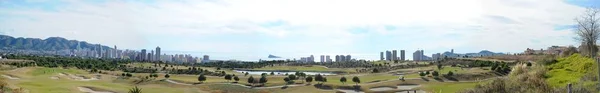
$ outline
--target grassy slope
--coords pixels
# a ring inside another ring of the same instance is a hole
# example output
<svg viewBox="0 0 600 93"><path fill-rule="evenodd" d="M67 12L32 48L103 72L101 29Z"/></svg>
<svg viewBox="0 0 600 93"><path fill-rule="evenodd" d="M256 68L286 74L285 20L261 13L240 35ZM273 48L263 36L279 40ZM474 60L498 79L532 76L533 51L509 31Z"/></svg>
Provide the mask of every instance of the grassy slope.
<svg viewBox="0 0 600 93"><path fill-rule="evenodd" d="M556 87L560 87L564 86L569 83L574 83L579 81L581 77L582 77L586 74L592 74L597 75L597 64L593 59L584 57L584 56L577 54L575 54L568 57L563 58L559 58L557 63L548 66L548 69L550 69L547 74L548 77L547 82L551 83L549 84Z"/></svg>

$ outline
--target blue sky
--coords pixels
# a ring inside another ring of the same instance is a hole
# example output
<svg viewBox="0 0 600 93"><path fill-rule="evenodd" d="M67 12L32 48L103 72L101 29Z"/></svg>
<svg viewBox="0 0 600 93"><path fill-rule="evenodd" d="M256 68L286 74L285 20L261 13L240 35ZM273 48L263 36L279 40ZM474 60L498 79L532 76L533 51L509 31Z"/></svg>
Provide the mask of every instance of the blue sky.
<svg viewBox="0 0 600 93"><path fill-rule="evenodd" d="M600 1L594 0L326 0L201 0L129 0L125 1L101 0L0 0L0 33L20 37L29 37L44 38L57 36L85 41L123 48L139 50L143 48L150 49L159 46L168 53L190 53L194 55L210 55L215 59L228 59L255 60L266 57L271 54L288 58L296 58L312 55L325 55L350 54L359 59L378 59L379 52L387 50L406 50L408 59L416 49L423 49L429 55L454 49L457 53L476 52L483 50L517 53L529 48L539 49L554 45L576 45L572 31L575 18L588 6L600 5Z"/></svg>

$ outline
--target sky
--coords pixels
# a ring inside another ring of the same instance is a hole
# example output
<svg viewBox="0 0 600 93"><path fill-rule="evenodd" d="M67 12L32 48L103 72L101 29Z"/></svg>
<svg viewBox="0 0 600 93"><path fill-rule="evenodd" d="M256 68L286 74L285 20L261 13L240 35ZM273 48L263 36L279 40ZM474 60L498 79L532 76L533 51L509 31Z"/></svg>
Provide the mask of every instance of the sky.
<svg viewBox="0 0 600 93"><path fill-rule="evenodd" d="M379 52L387 50L406 50L407 58L411 60L413 52L420 49L424 50L426 55L453 50L458 53L478 52L482 50L497 52L519 53L528 48L540 49L555 45L565 46L578 44L573 33L574 19L582 14L586 7L600 5L600 0L0 0L0 34L22 37L44 38L53 37L63 37L111 46L115 45L122 49L151 49L160 46L165 53L188 53L194 55L210 55L212 59L227 59L250 60L265 59L270 54L287 58L296 58L314 55L317 60L319 55L351 55L355 58L373 60L379 59Z"/></svg>

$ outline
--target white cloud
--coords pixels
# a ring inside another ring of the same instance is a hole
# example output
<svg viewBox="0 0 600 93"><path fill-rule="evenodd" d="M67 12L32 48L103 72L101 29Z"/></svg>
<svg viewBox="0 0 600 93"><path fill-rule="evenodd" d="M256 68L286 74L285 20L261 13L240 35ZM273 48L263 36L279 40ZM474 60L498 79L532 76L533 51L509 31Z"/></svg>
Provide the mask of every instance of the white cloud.
<svg viewBox="0 0 600 93"><path fill-rule="evenodd" d="M32 37L41 37L58 36L135 49L156 46L151 44L185 44L183 45L160 45L184 51L208 51L243 52L288 53L283 55L293 55L299 52L304 54L313 53L357 53L355 51L373 51L374 56L366 56L362 58L378 59L377 51L387 49L358 49L352 46L369 41L372 37L383 36L394 37L399 40L382 40L392 42L401 40L403 44L381 45L393 48L405 49L410 56L411 51L419 48L428 50L432 53L451 48L474 49L469 51L484 49L514 52L529 48L539 48L554 45L575 44L570 39L571 31L554 31L554 26L573 24L573 18L580 14L583 8L567 4L561 0L325 0L234 0L216 1L194 0L178 2L160 1L153 3L110 1L99 4L74 0L63 6L57 7L55 11L46 11L34 9L16 9L0 8L0 16L9 16L5 21L0 20L0 30L10 35ZM268 36L275 40L272 45L254 45L257 41L247 41L242 38L230 37L234 41L222 42L208 37L226 37L231 35L243 35ZM283 26L271 27L264 27L259 24L274 21L284 21ZM353 33L347 29L366 26L368 31L364 33ZM156 38L169 38L174 42L164 42L156 43ZM392 31L386 30L385 26L393 26L399 28ZM356 54L368 55L368 53L361 52ZM539 42L533 44L531 40ZM288 41L276 41L280 39ZM202 42L212 42L207 44Z"/></svg>

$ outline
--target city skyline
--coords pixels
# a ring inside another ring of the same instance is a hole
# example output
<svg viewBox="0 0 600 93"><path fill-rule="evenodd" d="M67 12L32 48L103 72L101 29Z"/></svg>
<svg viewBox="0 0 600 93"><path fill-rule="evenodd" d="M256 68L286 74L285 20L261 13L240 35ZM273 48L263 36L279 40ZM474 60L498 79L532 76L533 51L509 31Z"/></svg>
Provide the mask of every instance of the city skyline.
<svg viewBox="0 0 600 93"><path fill-rule="evenodd" d="M251 60L266 59L266 55L273 54L288 58L298 58L311 55L352 55L352 58L378 60L380 50L406 50L407 59L412 58L412 51L420 49L426 50L424 55L429 55L455 49L457 53L467 53L488 50L496 52L504 52L517 53L527 48L539 49L554 45L577 45L572 38L573 19L583 11L585 6L594 5L600 2L592 0L546 0L542 2L534 0L530 1L478 0L438 1L434 0L416 1L388 1L384 0L368 1L328 1L324 4L320 1L198 1L193 0L184 1L49 1L6 0L0 2L0 34L18 37L45 38L57 36L111 46L117 45L119 49L141 50L146 48L148 53L157 46L161 46L161 53L176 54L191 54L195 56L211 55L211 59L226 60L230 59ZM340 11L334 13L328 11Z"/></svg>

